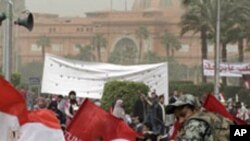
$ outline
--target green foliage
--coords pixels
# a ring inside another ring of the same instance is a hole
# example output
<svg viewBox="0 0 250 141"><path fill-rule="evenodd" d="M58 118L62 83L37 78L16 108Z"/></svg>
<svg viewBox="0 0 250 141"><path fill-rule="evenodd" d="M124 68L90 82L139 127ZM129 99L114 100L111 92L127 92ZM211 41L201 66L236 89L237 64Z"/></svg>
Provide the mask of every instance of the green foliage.
<svg viewBox="0 0 250 141"><path fill-rule="evenodd" d="M166 51L166 56L169 57L169 54L171 50L171 56L174 56L174 52L179 49L181 48L181 44L177 37L171 34L166 32L161 38L161 43L163 44Z"/></svg>
<svg viewBox="0 0 250 141"><path fill-rule="evenodd" d="M143 40L144 40L148 39L149 35L149 32L147 28L145 27L147 26L141 25L140 25L136 31L136 35L139 40L139 53L138 58L141 63L142 55L142 54Z"/></svg>
<svg viewBox="0 0 250 141"><path fill-rule="evenodd" d="M45 35L44 35L40 37L39 37L37 41L36 42L37 46L41 47L42 48L41 51L43 59L44 60L46 52L46 47L49 47L51 43L51 42L50 38Z"/></svg>
<svg viewBox="0 0 250 141"><path fill-rule="evenodd" d="M33 94L38 94L39 92L39 86L32 86L31 88L31 92L35 93Z"/></svg>
<svg viewBox="0 0 250 141"><path fill-rule="evenodd" d="M91 40L93 48L96 49L97 53L97 57L98 61L101 61L101 48L106 48L107 44L107 40L106 39L103 35L104 34L99 33L95 33L93 37L92 38L92 42Z"/></svg>
<svg viewBox="0 0 250 141"><path fill-rule="evenodd" d="M166 60L164 56L164 58L159 56L155 53L151 51L148 51L144 56L143 62L141 63L147 63L148 64L155 63L164 62Z"/></svg>
<svg viewBox="0 0 250 141"><path fill-rule="evenodd" d="M74 59L78 60L87 61L95 61L95 57L93 53L92 52L92 47L91 45L87 45L83 46L80 44L76 44L76 46L79 50L79 53L78 54L73 56L71 55L66 56L66 58Z"/></svg>
<svg viewBox="0 0 250 141"><path fill-rule="evenodd" d="M143 83L139 82L123 81L110 81L105 84L103 96L102 101L102 107L107 110L115 101L118 98L122 99L124 102L126 112L129 113L132 111L132 107L134 104L137 98L137 95L141 92L145 94L147 94L149 91L149 87Z"/></svg>
<svg viewBox="0 0 250 141"><path fill-rule="evenodd" d="M119 64L127 65L136 64L137 56L138 52L137 48L135 44L132 39L126 38L124 38L117 42L113 51L109 57L109 59L108 59L110 63Z"/></svg>
<svg viewBox="0 0 250 141"><path fill-rule="evenodd" d="M18 87L21 83L21 74L19 73L13 73L11 76L11 83L16 87Z"/></svg>

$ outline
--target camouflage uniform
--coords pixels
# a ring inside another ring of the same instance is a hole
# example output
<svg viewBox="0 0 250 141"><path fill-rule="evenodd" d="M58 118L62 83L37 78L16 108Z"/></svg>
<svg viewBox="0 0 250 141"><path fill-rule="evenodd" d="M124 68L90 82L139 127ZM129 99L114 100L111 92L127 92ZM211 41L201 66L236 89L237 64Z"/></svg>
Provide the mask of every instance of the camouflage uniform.
<svg viewBox="0 0 250 141"><path fill-rule="evenodd" d="M210 127L207 122L206 122L202 120L194 119L190 119L192 120L188 120L188 122L184 124L183 128L181 129L180 133L178 133L177 137L177 141L214 141L214 140L211 128Z"/></svg>

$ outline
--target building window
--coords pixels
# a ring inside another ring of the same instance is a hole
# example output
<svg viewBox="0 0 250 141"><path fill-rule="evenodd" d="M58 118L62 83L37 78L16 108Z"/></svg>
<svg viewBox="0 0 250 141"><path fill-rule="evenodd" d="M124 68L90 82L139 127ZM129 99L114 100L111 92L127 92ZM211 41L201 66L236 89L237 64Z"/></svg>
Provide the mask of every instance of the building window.
<svg viewBox="0 0 250 141"><path fill-rule="evenodd" d="M49 27L49 32L52 33L52 32L56 32L56 28L52 27L50 29Z"/></svg>
<svg viewBox="0 0 250 141"><path fill-rule="evenodd" d="M52 51L55 52L60 52L60 50L62 47L62 45L60 44L52 44L51 47L52 47Z"/></svg>
<svg viewBox="0 0 250 141"><path fill-rule="evenodd" d="M181 52L189 52L189 48L190 48L188 44L182 44L180 49L178 50Z"/></svg>
<svg viewBox="0 0 250 141"><path fill-rule="evenodd" d="M29 49L33 52L40 52L42 47L41 47L36 44L31 44L31 49Z"/></svg>
<svg viewBox="0 0 250 141"><path fill-rule="evenodd" d="M168 7L172 5L172 0L161 0L161 6L164 7Z"/></svg>
<svg viewBox="0 0 250 141"><path fill-rule="evenodd" d="M144 8L149 8L151 5L151 0L144 0L143 7Z"/></svg>

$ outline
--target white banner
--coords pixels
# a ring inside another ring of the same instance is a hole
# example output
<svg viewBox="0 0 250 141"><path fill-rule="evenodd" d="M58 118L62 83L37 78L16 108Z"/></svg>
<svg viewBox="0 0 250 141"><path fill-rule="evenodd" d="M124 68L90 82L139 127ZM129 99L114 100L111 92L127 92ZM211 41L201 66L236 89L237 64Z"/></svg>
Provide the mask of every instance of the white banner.
<svg viewBox="0 0 250 141"><path fill-rule="evenodd" d="M250 74L250 63L240 63L236 64L230 63L220 63L220 76L229 77L242 77L242 75L246 74ZM214 76L214 70L215 66L213 61L207 60L203 60L203 67L204 75L207 76Z"/></svg>
<svg viewBox="0 0 250 141"><path fill-rule="evenodd" d="M142 65L126 66L103 63L85 62L67 59L46 54L42 82L42 87L41 92L44 93L56 94L67 95L72 90L76 92L78 97L84 97L98 99L102 99L103 90L106 80L125 80L143 82L150 87L150 91L156 90L156 93L160 95L163 94L165 95L165 100L168 100L168 70L167 63L152 64Z"/></svg>

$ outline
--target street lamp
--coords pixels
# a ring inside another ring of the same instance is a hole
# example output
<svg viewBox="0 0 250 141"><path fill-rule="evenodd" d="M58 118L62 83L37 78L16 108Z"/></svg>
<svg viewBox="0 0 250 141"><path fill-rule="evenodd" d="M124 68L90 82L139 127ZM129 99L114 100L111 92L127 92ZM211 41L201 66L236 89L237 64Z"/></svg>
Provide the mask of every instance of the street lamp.
<svg viewBox="0 0 250 141"><path fill-rule="evenodd" d="M4 31L4 38L3 55L3 72L6 80L9 81L10 81L11 72L12 52L12 32L13 18L12 20L13 14L13 2L10 0L5 0L5 1L7 4L6 15L5 13L1 13L0 16L0 26L2 22L2 21L6 19L7 19L5 24ZM15 24L20 25L26 27L30 32L33 28L33 15L29 12L25 12L25 13L27 17L18 18L15 22Z"/></svg>
<svg viewBox="0 0 250 141"><path fill-rule="evenodd" d="M214 88L214 94L218 99L219 91L220 83L219 85L220 73L220 11L221 9L220 0L217 0L217 13L216 28L216 41L215 52L216 50L215 55L215 73L214 77L215 81Z"/></svg>

